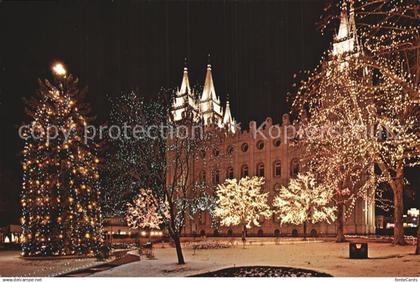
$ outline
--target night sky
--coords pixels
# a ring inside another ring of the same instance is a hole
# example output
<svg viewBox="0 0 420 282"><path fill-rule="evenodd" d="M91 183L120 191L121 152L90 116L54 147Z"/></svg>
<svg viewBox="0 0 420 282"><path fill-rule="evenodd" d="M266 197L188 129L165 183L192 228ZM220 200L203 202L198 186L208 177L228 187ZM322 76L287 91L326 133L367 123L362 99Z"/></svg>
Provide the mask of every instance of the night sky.
<svg viewBox="0 0 420 282"><path fill-rule="evenodd" d="M285 95L291 88L294 73L316 66L323 52L330 47L332 32L322 37L315 25L322 12L323 1L120 1L0 1L0 112L1 117L0 202L0 224L15 222L20 184L19 152L23 145L17 136L17 126L26 120L23 110L22 97L33 95L37 87L37 78L50 78L50 65L57 60L64 62L70 72L79 77L82 86L89 86L88 99L99 124L106 119L109 107L106 95L117 96L123 91L138 89L145 97L154 97L161 87L179 87L185 57L187 57L191 83L198 86L203 83L207 61L210 52L216 91L224 103L229 93L234 118L246 125L251 120L263 121L269 115L278 123L282 114L290 109Z"/></svg>

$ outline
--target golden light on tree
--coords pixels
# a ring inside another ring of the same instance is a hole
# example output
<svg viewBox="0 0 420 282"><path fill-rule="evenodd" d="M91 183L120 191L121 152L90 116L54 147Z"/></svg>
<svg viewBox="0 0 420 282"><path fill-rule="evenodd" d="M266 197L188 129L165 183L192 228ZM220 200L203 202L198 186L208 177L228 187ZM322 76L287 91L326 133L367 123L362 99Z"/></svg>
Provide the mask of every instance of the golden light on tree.
<svg viewBox="0 0 420 282"><path fill-rule="evenodd" d="M64 76L68 73L67 72L63 64L61 63L55 63L52 68L53 73L58 76Z"/></svg>
<svg viewBox="0 0 420 282"><path fill-rule="evenodd" d="M217 199L217 205L215 211L215 215L220 219L220 223L225 226L234 226L239 225L243 227L243 239L245 242L246 230L253 226L259 226L262 219L270 217L272 213L267 202L268 193L262 193L262 187L264 184L264 177L243 177L239 181L235 179L227 179L224 184L218 186L216 191Z"/></svg>

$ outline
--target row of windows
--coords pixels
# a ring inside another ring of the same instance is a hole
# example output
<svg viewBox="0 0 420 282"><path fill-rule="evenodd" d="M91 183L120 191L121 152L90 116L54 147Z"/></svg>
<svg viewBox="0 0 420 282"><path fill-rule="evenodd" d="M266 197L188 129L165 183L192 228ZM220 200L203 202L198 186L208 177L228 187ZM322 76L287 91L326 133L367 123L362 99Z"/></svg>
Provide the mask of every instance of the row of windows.
<svg viewBox="0 0 420 282"><path fill-rule="evenodd" d="M264 141L261 140L256 143L256 148L259 150L263 150L265 145ZM247 152L249 148L249 147L248 143L243 143L241 146L241 151L243 152ZM227 155L232 155L234 149L232 145L229 145L226 150ZM275 147L279 147L281 144L281 139L279 138L274 140L273 141L273 146ZM212 151L213 156L218 157L220 154L220 150L216 148ZM205 158L206 157L206 153L203 149L199 154L201 158Z"/></svg>
<svg viewBox="0 0 420 282"><path fill-rule="evenodd" d="M293 159L291 162L290 171L290 175L295 178L299 172L299 163L297 159ZM281 162L278 160L273 163L273 177L277 177L281 176ZM263 162L259 162L256 167L256 176L263 177L265 176L265 166ZM220 184L220 170L217 169L212 172L212 184ZM240 175L241 179L243 177L250 176L249 172L249 168L246 164L241 167ZM233 167L228 167L226 171L226 179L233 179L235 176ZM204 169L200 173L199 178L201 182L206 182L206 173Z"/></svg>

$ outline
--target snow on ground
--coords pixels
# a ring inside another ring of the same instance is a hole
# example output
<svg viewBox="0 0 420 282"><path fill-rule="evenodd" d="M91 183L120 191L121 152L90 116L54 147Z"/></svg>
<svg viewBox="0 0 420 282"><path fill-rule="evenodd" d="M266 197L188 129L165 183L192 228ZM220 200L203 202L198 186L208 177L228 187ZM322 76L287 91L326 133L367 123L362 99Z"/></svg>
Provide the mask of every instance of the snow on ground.
<svg viewBox="0 0 420 282"><path fill-rule="evenodd" d="M71 259L40 260L27 260L22 258L19 251L2 251L0 253L0 276L32 276L39 277L54 276L64 272L70 272L68 271L95 265L99 263L95 258Z"/></svg>
<svg viewBox="0 0 420 282"><path fill-rule="evenodd" d="M112 276L127 277L144 276L148 277L157 276L187 276L235 266L280 266L304 268L327 273L334 276L406 276L420 276L420 256L411 255L414 251L414 246L393 246L388 243L369 243L369 260L350 260L348 243L341 243L317 241L287 241L277 245L272 242L255 243L245 249L239 245L232 248L220 249L197 250L195 254L192 248L187 246L184 249L184 254L187 264L181 266L176 264L176 254L175 249L170 247L162 248L156 247L154 250L155 260L149 260L142 257L141 261L132 263L94 274L94 276Z"/></svg>

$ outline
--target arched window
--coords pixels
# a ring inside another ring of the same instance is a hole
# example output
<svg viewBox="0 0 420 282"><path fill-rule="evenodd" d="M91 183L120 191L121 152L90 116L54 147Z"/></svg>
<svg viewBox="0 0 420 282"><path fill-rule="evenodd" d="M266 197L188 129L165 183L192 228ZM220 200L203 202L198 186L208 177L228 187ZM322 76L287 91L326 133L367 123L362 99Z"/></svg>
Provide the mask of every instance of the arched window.
<svg viewBox="0 0 420 282"><path fill-rule="evenodd" d="M248 150L248 144L247 143L243 143L241 147L242 152L247 152Z"/></svg>
<svg viewBox="0 0 420 282"><path fill-rule="evenodd" d="M262 150L264 147L264 141L261 140L257 142L256 146L258 150Z"/></svg>
<svg viewBox="0 0 420 282"><path fill-rule="evenodd" d="M248 165L243 165L241 168L241 177L244 177L249 176L249 172Z"/></svg>
<svg viewBox="0 0 420 282"><path fill-rule="evenodd" d="M233 167L228 167L226 174L226 178L229 179L233 179L234 177L234 171Z"/></svg>
<svg viewBox="0 0 420 282"><path fill-rule="evenodd" d="M203 183L206 183L206 174L205 170L201 170L199 176L199 181Z"/></svg>
<svg viewBox="0 0 420 282"><path fill-rule="evenodd" d="M214 150L213 148L213 153L214 157L218 157L220 153L219 149L215 148Z"/></svg>
<svg viewBox="0 0 420 282"><path fill-rule="evenodd" d="M206 155L206 154L205 150L200 150L199 152L200 158L204 159Z"/></svg>
<svg viewBox="0 0 420 282"><path fill-rule="evenodd" d="M273 163L273 176L277 177L281 176L281 164L280 160L278 160Z"/></svg>
<svg viewBox="0 0 420 282"><path fill-rule="evenodd" d="M293 159L291 162L291 166L290 168L291 170L290 175L293 177L297 176L299 172L299 161L297 159Z"/></svg>
<svg viewBox="0 0 420 282"><path fill-rule="evenodd" d="M256 168L256 172L257 176L262 177L264 177L264 164L262 163L258 163Z"/></svg>
<svg viewBox="0 0 420 282"><path fill-rule="evenodd" d="M232 155L234 150L233 146L231 145L228 146L226 151L228 155Z"/></svg>
<svg viewBox="0 0 420 282"><path fill-rule="evenodd" d="M213 172L212 177L212 183L216 185L220 183L220 171L217 169L216 168Z"/></svg>

